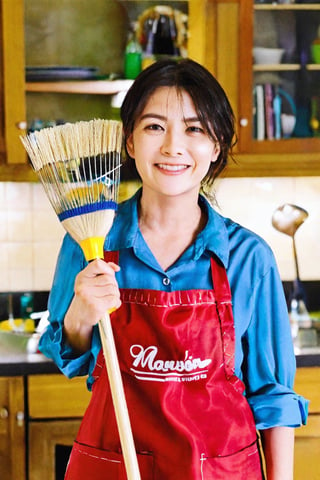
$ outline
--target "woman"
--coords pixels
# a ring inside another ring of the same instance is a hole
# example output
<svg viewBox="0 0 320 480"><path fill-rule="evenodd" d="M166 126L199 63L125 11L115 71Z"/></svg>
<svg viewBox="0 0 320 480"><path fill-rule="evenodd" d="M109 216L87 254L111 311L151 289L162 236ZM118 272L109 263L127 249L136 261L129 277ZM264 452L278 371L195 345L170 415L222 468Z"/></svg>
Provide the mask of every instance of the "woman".
<svg viewBox="0 0 320 480"><path fill-rule="evenodd" d="M98 260L86 265L80 248L67 234L61 250L49 303L50 325L40 340L40 349L54 360L67 376L87 375L92 397L72 452L66 476L68 480L87 478L126 479L104 362L96 324L106 310L117 309L111 316L142 479L169 480L257 480L262 478L256 431L260 431L265 454L268 480L293 480L293 428L306 422L307 402L292 391L295 363L285 300L274 258L269 248L261 238L214 211L200 190L210 190L213 181L226 165L234 137L234 116L223 89L207 70L191 60L178 61L164 60L156 63L141 73L127 94L121 110L127 156L134 163L143 186L132 198L120 205L114 224L105 242L105 261Z"/></svg>

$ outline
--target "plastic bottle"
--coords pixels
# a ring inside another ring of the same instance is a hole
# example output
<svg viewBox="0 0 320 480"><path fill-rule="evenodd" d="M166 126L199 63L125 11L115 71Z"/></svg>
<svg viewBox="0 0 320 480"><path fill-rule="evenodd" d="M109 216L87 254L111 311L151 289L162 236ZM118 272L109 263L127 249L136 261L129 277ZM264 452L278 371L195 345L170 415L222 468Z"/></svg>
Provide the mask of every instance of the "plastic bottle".
<svg viewBox="0 0 320 480"><path fill-rule="evenodd" d="M127 44L125 49L124 68L124 77L127 79L135 79L140 72L142 68L142 49L136 37L135 30L134 26L132 26L130 31L129 31Z"/></svg>
<svg viewBox="0 0 320 480"><path fill-rule="evenodd" d="M20 298L20 315L23 320L30 318L30 315L33 311L33 294L31 293L23 293Z"/></svg>

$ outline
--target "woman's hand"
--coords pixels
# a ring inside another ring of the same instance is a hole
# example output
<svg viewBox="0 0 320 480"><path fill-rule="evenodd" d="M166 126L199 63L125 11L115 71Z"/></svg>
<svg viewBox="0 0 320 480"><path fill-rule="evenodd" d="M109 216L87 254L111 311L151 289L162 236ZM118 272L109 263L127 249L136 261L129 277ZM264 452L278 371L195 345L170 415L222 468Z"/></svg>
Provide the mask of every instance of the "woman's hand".
<svg viewBox="0 0 320 480"><path fill-rule="evenodd" d="M75 291L74 297L66 314L64 321L64 331L67 341L76 352L82 353L89 349L92 335L92 328L103 316L108 311L118 308L121 304L119 288L115 276L115 272L119 271L120 267L112 262L107 263L102 260L98 259L92 262L76 276L74 291Z"/></svg>

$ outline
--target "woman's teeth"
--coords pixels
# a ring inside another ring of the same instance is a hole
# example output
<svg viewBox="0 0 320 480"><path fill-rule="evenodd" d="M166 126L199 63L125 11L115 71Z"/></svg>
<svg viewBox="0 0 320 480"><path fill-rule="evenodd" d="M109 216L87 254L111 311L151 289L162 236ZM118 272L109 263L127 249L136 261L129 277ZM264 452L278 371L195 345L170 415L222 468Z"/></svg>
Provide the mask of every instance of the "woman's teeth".
<svg viewBox="0 0 320 480"><path fill-rule="evenodd" d="M172 171L180 171L185 169L189 167L186 165L174 165L162 164L158 164L158 167L165 170Z"/></svg>

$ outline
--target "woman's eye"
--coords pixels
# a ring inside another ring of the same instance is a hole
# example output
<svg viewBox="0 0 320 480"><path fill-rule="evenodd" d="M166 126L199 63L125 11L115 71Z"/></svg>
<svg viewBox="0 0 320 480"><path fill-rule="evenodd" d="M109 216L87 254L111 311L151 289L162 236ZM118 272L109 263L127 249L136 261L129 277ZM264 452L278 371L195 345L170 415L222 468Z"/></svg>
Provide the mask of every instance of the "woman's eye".
<svg viewBox="0 0 320 480"><path fill-rule="evenodd" d="M158 124L150 124L145 127L146 130L157 131L163 130L163 128Z"/></svg>
<svg viewBox="0 0 320 480"><path fill-rule="evenodd" d="M191 132L192 133L204 133L204 129L202 127L196 126L188 126L187 131Z"/></svg>

